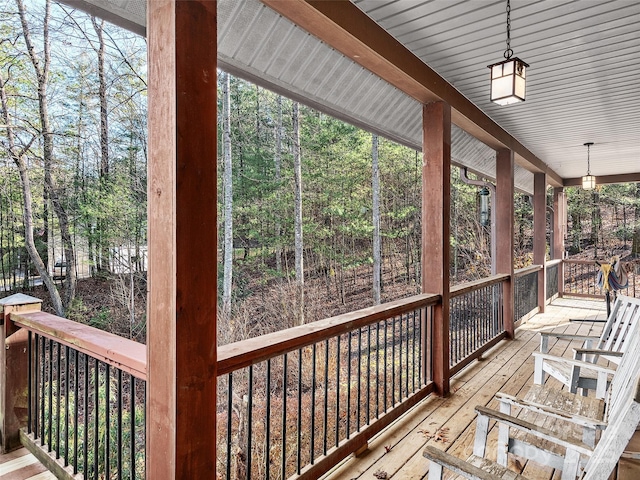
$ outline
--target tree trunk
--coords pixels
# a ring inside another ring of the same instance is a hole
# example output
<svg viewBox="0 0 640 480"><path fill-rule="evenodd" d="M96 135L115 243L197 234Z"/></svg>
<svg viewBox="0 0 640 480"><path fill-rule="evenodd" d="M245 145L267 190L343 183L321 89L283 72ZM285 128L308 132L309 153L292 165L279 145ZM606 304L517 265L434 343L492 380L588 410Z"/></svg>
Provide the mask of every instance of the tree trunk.
<svg viewBox="0 0 640 480"><path fill-rule="evenodd" d="M103 30L104 20L99 21L94 17L92 17L92 23L98 39L98 47L96 50L98 62L98 67L100 115L100 149L101 153L99 167L99 185L101 197L107 195L109 188L109 147L108 124L108 112L105 69L105 44L103 34ZM98 242L97 248L99 252L99 259L98 270L102 272L110 272L109 261L110 257L109 250L109 236L107 233L107 221L102 215L98 220L97 224L98 230L97 234Z"/></svg>
<svg viewBox="0 0 640 480"><path fill-rule="evenodd" d="M232 168L231 143L230 135L231 131L230 120L230 75L227 73L223 73L223 146L224 167L223 180L224 202L224 249L223 272L223 313L229 318L231 311L232 279L233 272L232 268L233 254L233 191Z"/></svg>
<svg viewBox="0 0 640 480"><path fill-rule="evenodd" d="M275 167L276 197L276 208L280 208L280 193L281 171L282 143L283 118L282 115L282 96L278 95L276 100L278 109L275 135L276 139L276 148L274 161ZM276 212L275 233L275 241L276 271L281 274L282 268L282 250L281 237L281 227L280 216Z"/></svg>
<svg viewBox="0 0 640 480"><path fill-rule="evenodd" d="M16 0L19 11L26 46L37 77L39 110L43 143L43 157L45 186L55 213L59 221L66 265L64 308L68 307L75 297L77 280L77 274L75 266L75 253L69 227L68 217L58 193L52 173L54 156L53 147L53 133L50 128L48 109L48 96L47 91L50 61L49 24L51 1L47 0L45 6L45 16L43 24L43 40L44 48L42 65L36 53L30 36L30 32L26 18L26 14L22 0ZM37 260L32 257L33 262L37 264ZM41 258L37 255L39 261L43 262Z"/></svg>
<svg viewBox="0 0 640 480"><path fill-rule="evenodd" d="M4 80L0 77L0 103L2 107L2 119L6 126L6 131L8 142L8 149L11 157L18 169L21 181L23 201L23 218L25 230L25 246L29 255L50 295L56 314L60 316L64 315L64 309L61 297L53 280L49 274L45 265L37 250L34 239L33 232L33 206L31 189L29 175L23 157L30 147L36 137L32 138L30 143L19 150L16 145L13 129L10 125L8 110L8 106Z"/></svg>
<svg viewBox="0 0 640 480"><path fill-rule="evenodd" d="M373 291L374 303L378 306L381 302L381 245L380 222L380 180L378 156L378 136L372 133L372 210L373 232Z"/></svg>
<svg viewBox="0 0 640 480"><path fill-rule="evenodd" d="M299 121L299 104L294 101L293 106L294 153L294 179L295 183L294 200L294 204L295 258L295 268L298 309L297 317L299 326L304 324L304 274L302 216L302 183L301 160L300 134Z"/></svg>

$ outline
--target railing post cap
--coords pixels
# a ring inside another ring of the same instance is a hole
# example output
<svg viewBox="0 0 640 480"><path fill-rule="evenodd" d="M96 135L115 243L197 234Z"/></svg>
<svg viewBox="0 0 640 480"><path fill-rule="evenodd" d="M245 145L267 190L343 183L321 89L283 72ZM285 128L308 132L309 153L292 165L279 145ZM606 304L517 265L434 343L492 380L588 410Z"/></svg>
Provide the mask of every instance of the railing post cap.
<svg viewBox="0 0 640 480"><path fill-rule="evenodd" d="M20 293L17 293L4 298L0 299L0 306L6 306L25 305L29 304L42 303L41 299Z"/></svg>

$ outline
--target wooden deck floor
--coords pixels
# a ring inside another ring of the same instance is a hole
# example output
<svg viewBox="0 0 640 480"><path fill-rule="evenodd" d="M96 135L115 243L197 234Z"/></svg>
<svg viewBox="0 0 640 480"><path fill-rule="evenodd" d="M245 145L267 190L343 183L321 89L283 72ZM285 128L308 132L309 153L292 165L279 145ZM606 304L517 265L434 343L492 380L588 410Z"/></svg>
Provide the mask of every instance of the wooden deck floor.
<svg viewBox="0 0 640 480"><path fill-rule="evenodd" d="M22 448L4 455L0 455L0 479L5 480L55 480L56 477L50 472L25 448Z"/></svg>
<svg viewBox="0 0 640 480"><path fill-rule="evenodd" d="M446 399L435 397L429 398L417 406L371 441L367 450L357 458L351 457L325 476L325 480L370 479L382 478L407 480L426 478L429 462L421 455L425 445L429 444L446 450L456 456L467 458L472 452L473 439L475 432L475 405L486 405L495 408L494 394L499 391L514 395L524 395L533 381L533 358L530 354L539 348L539 336L537 331L557 328L568 333L599 334L603 324L588 322L569 323L568 319L606 319L606 311L604 301L558 299L546 308L546 312L535 316L517 330L515 340L502 342L484 356L485 361L475 362L458 374L452 382L452 395ZM532 480L555 480L560 478L559 472L544 468L523 459L515 459L510 466ZM551 354L571 356L574 345L563 339L552 345ZM495 458L495 444L492 450L491 435L487 456ZM623 477L638 480L640 472L636 469L631 477ZM494 440L497 433L494 428L493 434Z"/></svg>

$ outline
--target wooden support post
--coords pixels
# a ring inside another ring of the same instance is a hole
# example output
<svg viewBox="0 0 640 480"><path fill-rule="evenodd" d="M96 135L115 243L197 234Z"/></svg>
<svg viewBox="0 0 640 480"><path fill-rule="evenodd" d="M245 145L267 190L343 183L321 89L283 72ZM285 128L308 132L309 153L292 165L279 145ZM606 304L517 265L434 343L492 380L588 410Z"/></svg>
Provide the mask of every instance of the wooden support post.
<svg viewBox="0 0 640 480"><path fill-rule="evenodd" d="M496 213L495 217L497 237L497 260L496 265L497 273L510 275L510 279L504 283L503 294L503 315L504 327L508 337L513 339L515 334L514 303L514 270L513 265L514 249L514 156L512 151L507 149L497 150L496 161Z"/></svg>
<svg viewBox="0 0 640 480"><path fill-rule="evenodd" d="M15 294L0 300L1 315L0 319L2 330L0 338L0 425L1 453L5 453L21 446L20 437L20 428L25 427L27 423L27 415L29 398L27 394L28 388L28 332L15 326L10 319L11 312L23 312L40 311L42 300L22 294Z"/></svg>
<svg viewBox="0 0 640 480"><path fill-rule="evenodd" d="M546 248L547 244L546 237L546 220L547 216L546 201L546 175L543 173L534 173L534 214L533 263L537 265L542 265L543 269L538 272L538 302L539 312L543 313L545 308L546 292Z"/></svg>
<svg viewBox="0 0 640 480"><path fill-rule="evenodd" d="M564 240L566 232L567 218L567 213L566 194L561 186L553 189L553 205L555 214L554 217L554 237L552 240L554 244L554 259L563 259L565 248ZM564 262L558 263L558 293L559 297L563 297L564 287Z"/></svg>
<svg viewBox="0 0 640 480"><path fill-rule="evenodd" d="M217 2L209 0L156 0L148 2L147 30L149 66L149 162L148 189L149 247L147 433L147 478L160 480L182 478L216 478L216 380L217 374L216 307L217 285L216 261L217 247L216 203L217 131Z"/></svg>
<svg viewBox="0 0 640 480"><path fill-rule="evenodd" d="M447 396L450 390L449 373L450 362L449 347L449 309L450 224L451 126L451 107L442 101L423 105L423 156L422 179L422 291L441 295L442 302L434 307L433 318L432 372L437 394Z"/></svg>

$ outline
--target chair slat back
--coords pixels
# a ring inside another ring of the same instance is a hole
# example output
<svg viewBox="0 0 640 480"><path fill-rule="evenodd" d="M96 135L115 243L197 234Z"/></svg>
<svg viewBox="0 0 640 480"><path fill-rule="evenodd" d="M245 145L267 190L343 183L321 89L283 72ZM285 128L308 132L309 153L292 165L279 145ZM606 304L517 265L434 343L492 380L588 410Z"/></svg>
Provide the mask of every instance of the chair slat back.
<svg viewBox="0 0 640 480"><path fill-rule="evenodd" d="M586 480L600 480L607 479L614 468L640 422L640 329L637 322L628 333L626 344L626 351L622 358L611 385L611 401L608 419L608 424L585 468L581 479Z"/></svg>
<svg viewBox="0 0 640 480"><path fill-rule="evenodd" d="M625 339L632 326L640 320L640 300L630 297L619 295L616 300L596 348L616 352L620 352L624 351L624 347Z"/></svg>

